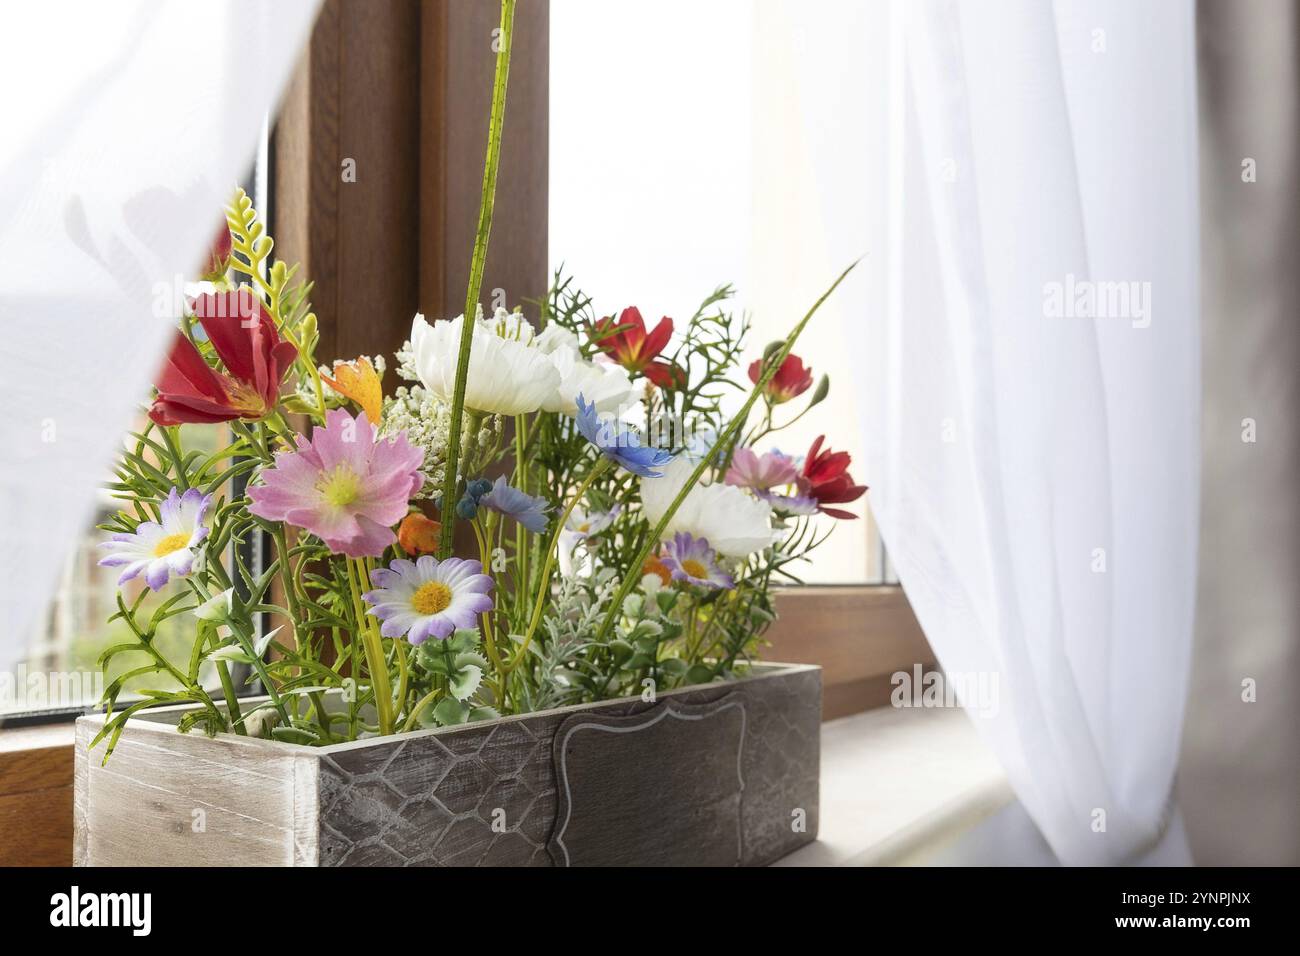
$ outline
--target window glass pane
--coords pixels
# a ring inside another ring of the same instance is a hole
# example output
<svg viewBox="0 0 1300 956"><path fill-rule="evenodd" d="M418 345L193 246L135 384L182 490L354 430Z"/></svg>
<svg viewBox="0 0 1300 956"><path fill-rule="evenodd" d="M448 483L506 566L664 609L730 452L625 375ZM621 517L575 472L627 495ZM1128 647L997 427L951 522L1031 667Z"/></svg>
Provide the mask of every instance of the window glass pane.
<svg viewBox="0 0 1300 956"><path fill-rule="evenodd" d="M641 5L572 0L551 7L550 258L590 296L599 315L637 304L649 323L665 315L684 320L719 283L736 286L735 313L749 312L754 323L749 358L757 358L764 344L787 333L843 265L818 244L817 210L788 175L804 168L799 145L803 120L779 66L770 55L773 25L759 14L768 5L736 0L702 3L677 0ZM795 352L833 382L829 399L794 426L768 439L784 452L803 455L818 435L855 458L854 478L865 483L853 382L855 371L845 349L836 347L838 324L853 318L838 313L833 299L801 339ZM805 570L808 583L879 583L883 577L883 556L864 498L848 506L860 520L842 521ZM777 418L792 417L802 404L779 408ZM592 50L612 54L593 59Z"/></svg>
<svg viewBox="0 0 1300 956"><path fill-rule="evenodd" d="M109 536L94 527L121 506L106 489L99 494L94 521L79 540L62 573L59 585L44 623L30 639L26 655L8 678L0 674L0 714L90 706L98 701L105 683L148 661L144 653L122 653L113 659L106 677L102 674L97 660L107 647L136 640L124 621L107 621L116 609L117 579L122 569L97 566L103 553L97 545ZM182 667L189 658L194 635L193 620L182 615L165 621L160 627L154 644L165 657ZM182 426L183 446L211 453L228 440L223 429L211 426ZM124 697L137 688L172 689L176 682L165 673L151 673L129 679L124 685ZM136 619L147 619L152 610L176 592L177 584L173 583L158 594L147 593ZM129 607L147 588L142 575L119 588L123 599ZM142 414L133 427L140 430L148 422ZM199 675L205 684L212 684L206 671Z"/></svg>

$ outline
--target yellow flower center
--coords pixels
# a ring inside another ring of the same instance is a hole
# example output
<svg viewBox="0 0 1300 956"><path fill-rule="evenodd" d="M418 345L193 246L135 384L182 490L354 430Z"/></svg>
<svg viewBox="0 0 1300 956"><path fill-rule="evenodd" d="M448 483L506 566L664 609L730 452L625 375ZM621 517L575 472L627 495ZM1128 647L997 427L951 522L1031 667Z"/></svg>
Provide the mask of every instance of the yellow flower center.
<svg viewBox="0 0 1300 956"><path fill-rule="evenodd" d="M447 585L438 581L429 581L420 586L412 596L411 603L414 610L421 615L434 615L443 611L451 604L452 592Z"/></svg>
<svg viewBox="0 0 1300 956"><path fill-rule="evenodd" d="M703 563L694 559L687 559L681 562L682 570L686 572L690 577L703 580L708 578L709 574L708 570Z"/></svg>
<svg viewBox="0 0 1300 956"><path fill-rule="evenodd" d="M232 408L240 412L241 418L250 419L259 419L267 414L268 410L265 398L254 389L241 382L227 378L224 384L227 394L228 401Z"/></svg>
<svg viewBox="0 0 1300 956"><path fill-rule="evenodd" d="M317 488L327 504L336 507L343 507L354 503L361 494L361 482L357 475L345 465L340 465L326 474L317 482Z"/></svg>
<svg viewBox="0 0 1300 956"><path fill-rule="evenodd" d="M191 536L187 533L174 533L160 538L156 544L153 551L154 556L161 558L187 546Z"/></svg>
<svg viewBox="0 0 1300 956"><path fill-rule="evenodd" d="M578 527L578 531L585 534L585 533L589 532L591 526L590 522L582 522Z"/></svg>

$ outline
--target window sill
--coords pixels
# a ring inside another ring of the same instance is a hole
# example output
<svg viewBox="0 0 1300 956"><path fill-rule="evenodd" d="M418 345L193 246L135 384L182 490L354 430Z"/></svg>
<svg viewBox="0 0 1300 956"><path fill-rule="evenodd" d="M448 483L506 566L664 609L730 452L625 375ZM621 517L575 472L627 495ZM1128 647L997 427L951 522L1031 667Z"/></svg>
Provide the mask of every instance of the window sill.
<svg viewBox="0 0 1300 956"><path fill-rule="evenodd" d="M73 752L74 723L68 722L0 729L0 866L72 865Z"/></svg>
<svg viewBox="0 0 1300 956"><path fill-rule="evenodd" d="M777 865L806 866L903 865L922 862L1012 801L1012 793L1001 770L962 711L947 709L899 709L884 707L823 724L821 807L819 840L780 861ZM73 729L72 723L0 729L0 865L71 865Z"/></svg>
<svg viewBox="0 0 1300 956"><path fill-rule="evenodd" d="M818 840L777 862L777 866L833 866L912 865L922 862L1012 801L1014 796L996 759L979 738L967 715L959 709L900 709L885 707L824 723L822 731L821 808Z"/></svg>
<svg viewBox="0 0 1300 956"><path fill-rule="evenodd" d="M831 720L886 706L893 688L891 675L901 670L910 674L917 664L927 671L935 666L935 658L900 586L809 586L778 589L776 596L777 620L765 636L770 645L760 651L762 660L817 664L823 667L823 720Z"/></svg>

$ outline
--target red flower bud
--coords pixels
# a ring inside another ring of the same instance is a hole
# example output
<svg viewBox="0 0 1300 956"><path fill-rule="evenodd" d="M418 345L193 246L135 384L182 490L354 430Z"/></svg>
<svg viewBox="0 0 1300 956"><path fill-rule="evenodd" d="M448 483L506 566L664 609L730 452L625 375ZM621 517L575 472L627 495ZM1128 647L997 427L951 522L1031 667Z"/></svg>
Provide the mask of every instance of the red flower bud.
<svg viewBox="0 0 1300 956"><path fill-rule="evenodd" d="M813 374L811 367L806 367L798 356L791 354L785 358L777 372L769 381L764 392L765 399L774 405L789 401L806 391L812 384ZM759 382L763 369L763 359L753 361L748 370L749 379L755 384Z"/></svg>

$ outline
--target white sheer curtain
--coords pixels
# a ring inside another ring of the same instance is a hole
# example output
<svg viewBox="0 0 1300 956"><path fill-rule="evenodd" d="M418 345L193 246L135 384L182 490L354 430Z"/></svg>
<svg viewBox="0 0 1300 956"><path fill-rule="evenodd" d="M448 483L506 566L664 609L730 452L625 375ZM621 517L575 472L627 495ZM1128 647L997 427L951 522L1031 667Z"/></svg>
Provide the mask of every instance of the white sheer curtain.
<svg viewBox="0 0 1300 956"><path fill-rule="evenodd" d="M1071 865L1188 859L1171 798L1188 677L1197 549L1199 432L1198 216L1193 5L1189 0L965 3L928 1L896 5L893 135L886 305L877 292L860 336L871 501L903 586L948 675L998 674L997 716L971 716L1004 764L1018 796L1060 860Z"/></svg>
<svg viewBox="0 0 1300 956"><path fill-rule="evenodd" d="M11 666L47 606L61 560L90 516L95 486L103 480L114 448L146 393L178 314L181 278L194 276L216 231L224 204L252 161L257 136L309 32L319 0L85 3L45 0L14 5L4 13L8 43L0 65L0 87L6 90L0 146L0 324L5 368L0 378L0 529L0 670Z"/></svg>
<svg viewBox="0 0 1300 956"><path fill-rule="evenodd" d="M900 580L949 678L997 678L996 708L968 700L972 721L1003 763L1021 802L1060 860L1070 864L1188 861L1180 824L1170 800L1188 679L1198 528L1199 367L1197 157L1193 4L1188 0L971 3L952 0L823 0L763 7L757 64L793 64L785 88L799 103L803 164L781 185L809 210L803 224L823 259L823 282L855 255L866 258L833 299L843 350L852 356L866 443L861 475Z"/></svg>

